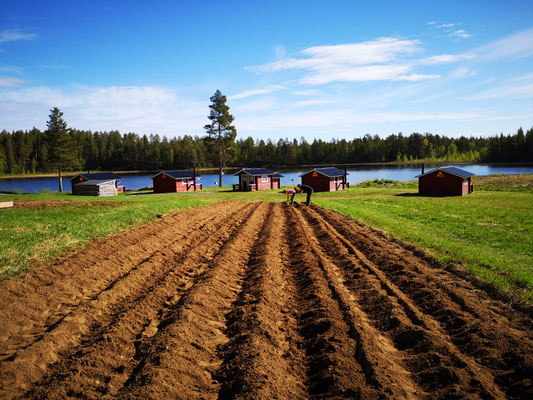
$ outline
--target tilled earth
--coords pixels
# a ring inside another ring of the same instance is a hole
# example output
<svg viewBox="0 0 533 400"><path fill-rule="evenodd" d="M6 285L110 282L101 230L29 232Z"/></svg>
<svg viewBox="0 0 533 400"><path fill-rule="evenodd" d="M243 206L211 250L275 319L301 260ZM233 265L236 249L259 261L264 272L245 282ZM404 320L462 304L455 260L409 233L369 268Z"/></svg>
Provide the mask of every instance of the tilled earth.
<svg viewBox="0 0 533 400"><path fill-rule="evenodd" d="M530 315L492 298L469 281L427 259L414 248L391 241L376 231L359 225L340 214L313 206L227 202L204 208L191 209L165 217L156 222L95 243L52 264L0 285L0 399L175 399L210 398L295 399L320 398L403 399L478 399L533 398L533 351Z"/></svg>

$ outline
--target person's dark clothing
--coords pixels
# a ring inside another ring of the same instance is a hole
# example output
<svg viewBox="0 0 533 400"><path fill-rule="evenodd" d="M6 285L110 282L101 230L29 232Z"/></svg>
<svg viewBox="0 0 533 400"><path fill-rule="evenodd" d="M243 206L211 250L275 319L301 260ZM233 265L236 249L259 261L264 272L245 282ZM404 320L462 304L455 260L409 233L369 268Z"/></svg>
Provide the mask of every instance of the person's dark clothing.
<svg viewBox="0 0 533 400"><path fill-rule="evenodd" d="M313 192L313 188L307 185L301 185L299 188L304 192L306 193L306 204L309 208L311 201L311 197Z"/></svg>

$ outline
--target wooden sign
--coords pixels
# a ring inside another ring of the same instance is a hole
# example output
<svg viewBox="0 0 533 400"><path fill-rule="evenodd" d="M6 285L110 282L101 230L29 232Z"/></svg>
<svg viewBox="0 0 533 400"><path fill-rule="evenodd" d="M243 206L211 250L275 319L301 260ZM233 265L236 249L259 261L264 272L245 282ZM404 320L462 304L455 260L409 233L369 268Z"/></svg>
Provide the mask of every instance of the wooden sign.
<svg viewBox="0 0 533 400"><path fill-rule="evenodd" d="M445 176L442 171L438 171L437 175L436 173L436 178L445 178Z"/></svg>

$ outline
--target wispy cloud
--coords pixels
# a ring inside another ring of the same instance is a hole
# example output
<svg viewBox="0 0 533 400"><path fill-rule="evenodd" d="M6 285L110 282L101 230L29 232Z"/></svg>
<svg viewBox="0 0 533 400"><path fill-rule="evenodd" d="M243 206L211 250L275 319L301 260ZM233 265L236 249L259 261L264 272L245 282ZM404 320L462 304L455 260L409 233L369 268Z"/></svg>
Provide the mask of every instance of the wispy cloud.
<svg viewBox="0 0 533 400"><path fill-rule="evenodd" d="M208 108L205 101L181 98L175 90L166 88L151 86L126 86L92 87L73 85L62 89L47 87L15 88L7 88L0 91L2 102L0 109L0 118L6 129L22 129L34 126L43 128L51 108L57 105L65 114L65 119L69 125L80 129L107 130L117 129L123 132L133 131L142 134L156 133L169 135L190 134L203 134L201 127L207 122Z"/></svg>
<svg viewBox="0 0 533 400"><path fill-rule="evenodd" d="M305 71L304 77L300 78L299 83L316 85L337 82L388 81L399 81L403 80L412 81L436 78L440 75L432 74L430 75L412 72L416 64L409 58L416 54L422 52L421 43L417 40L406 40L395 38L381 38L376 40L358 43L310 47L303 50L297 56L283 59L261 66L248 67L245 69L258 73L269 73L290 70L301 70Z"/></svg>
<svg viewBox="0 0 533 400"><path fill-rule="evenodd" d="M234 95L228 96L229 99L235 100L242 99L254 96L262 95L267 94L278 91L284 89L284 86L280 85L273 85L268 87L260 89L256 89L252 90L244 91Z"/></svg>
<svg viewBox="0 0 533 400"><path fill-rule="evenodd" d="M432 56L421 60L420 59L419 64L424 65L433 65L453 63L464 60L473 58L474 56L473 54L469 54L449 55L447 54L445 55Z"/></svg>
<svg viewBox="0 0 533 400"><path fill-rule="evenodd" d="M478 99L510 98L533 98L533 73L528 73L516 78L508 80L498 87L483 91L472 97Z"/></svg>
<svg viewBox="0 0 533 400"><path fill-rule="evenodd" d="M9 77L4 77L0 76L0 88L5 87L15 87L20 86L25 83L24 82L23 80L17 78Z"/></svg>
<svg viewBox="0 0 533 400"><path fill-rule="evenodd" d="M451 32L449 34L450 37L459 39L464 38L468 38L472 36L472 34L468 33L464 30L463 29L459 29Z"/></svg>
<svg viewBox="0 0 533 400"><path fill-rule="evenodd" d="M462 66L457 68L451 73L451 77L455 79L461 79L475 76L476 72L466 67Z"/></svg>
<svg viewBox="0 0 533 400"><path fill-rule="evenodd" d="M35 39L39 36L38 35L31 33L26 33L21 31L17 29L12 29L14 30L5 30L0 32L0 44L8 42L24 40L31 40Z"/></svg>
<svg viewBox="0 0 533 400"><path fill-rule="evenodd" d="M481 47L473 51L478 57L480 61L489 61L512 58L513 59L523 58L533 56L533 28L528 29L500 40L495 41L487 45Z"/></svg>

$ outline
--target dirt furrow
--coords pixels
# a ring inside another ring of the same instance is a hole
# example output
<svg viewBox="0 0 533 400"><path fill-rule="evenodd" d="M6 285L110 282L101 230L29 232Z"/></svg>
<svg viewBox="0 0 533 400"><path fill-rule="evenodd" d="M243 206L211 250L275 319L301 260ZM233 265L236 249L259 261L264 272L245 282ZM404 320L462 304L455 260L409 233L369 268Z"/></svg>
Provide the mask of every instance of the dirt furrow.
<svg viewBox="0 0 533 400"><path fill-rule="evenodd" d="M170 216L159 221L100 241L68 256L48 266L34 270L22 277L3 283L3 289L0 293L0 303L3 307L3 311L0 315L0 326L4 326L10 334L0 337L0 360L14 359L17 351L22 349L41 339L43 335L51 330L70 312L84 302L94 298L101 292L128 273L130 268L141 263L161 251L167 241L175 237L178 232L173 228L178 220L183 219L180 235L186 235L202 222L201 215L186 211L178 217ZM218 205L213 208L213 217L227 209L228 205Z"/></svg>
<svg viewBox="0 0 533 400"><path fill-rule="evenodd" d="M419 250L388 240L375 230L360 226L332 211L322 209L318 210L345 238L358 242L358 247L367 258L376 264L379 268L419 309L439 323L440 327L461 352L468 355L491 372L497 385L511 398L533 397L533 322L531 310L524 311L489 297L486 292L476 289L477 281L471 282L431 261Z"/></svg>
<svg viewBox="0 0 533 400"><path fill-rule="evenodd" d="M193 232L189 235L185 250L175 255L167 251L162 259L156 260L159 265L146 265L147 270L154 272L162 270L157 276L137 277L140 282L143 278L146 284L141 290L133 290L132 285L125 283L133 291L121 301L119 309L105 313L109 316L92 327L85 341L65 354L62 360L53 366L43 381L24 396L28 398L68 398L83 393L83 397L96 399L112 396L117 393L135 368L137 350L143 338L154 336L161 317L169 307L178 302L181 296L207 268L206 255L217 253L252 211L249 204L247 209L240 208L214 222L203 224L201 231Z"/></svg>
<svg viewBox="0 0 533 400"><path fill-rule="evenodd" d="M269 216L263 233L251 250L245 273L242 289L228 317L228 328L226 335L230 340L222 349L220 353L224 361L216 375L221 387L219 398L268 399L306 399L308 395L305 385L306 371L304 360L305 356L298 347L297 323L291 312L290 306L292 288L288 280L287 261L287 247L285 243L284 230L278 228L287 226L285 217L278 205L271 204L268 212Z"/></svg>
<svg viewBox="0 0 533 400"><path fill-rule="evenodd" d="M298 224L302 226L312 251L319 261L322 270L338 302L343 313L343 317L356 340L355 356L363 368L367 383L372 385L378 392L392 398L412 399L419 398L424 395L424 391L419 387L403 363L403 354L396 349L392 340L381 333L377 327L370 323L370 319L358 304L354 295L348 287L344 273L336 262L336 254L332 254L328 251L332 244L329 238L316 234L311 224L307 221L306 216L309 212L306 207L295 207L295 213L298 219Z"/></svg>
<svg viewBox="0 0 533 400"><path fill-rule="evenodd" d="M297 293L295 308L303 341L302 346L306 352L308 368L308 388L312 398L359 398L370 399L379 397L379 387L369 372L367 359L361 351L359 338L346 312L346 307L331 281L331 277L324 271L323 261L314 250L314 243L307 238L309 233L292 207L287 207L288 224L291 228L288 236L291 266Z"/></svg>
<svg viewBox="0 0 533 400"><path fill-rule="evenodd" d="M256 203L254 211L217 255L210 262L207 271L182 297L175 306L169 309L159 324L157 333L142 345L139 353L140 363L118 396L124 398L217 398L220 387L214 376L222 363L217 350L229 341L225 333L227 329L227 316L241 289L245 266L248 260L250 250L264 228L267 203Z"/></svg>
<svg viewBox="0 0 533 400"><path fill-rule="evenodd" d="M477 316L484 314L484 310L478 310L469 314L469 319L465 318L465 307L453 309L447 299L448 290L443 290L427 281L431 270L422 275L412 272L399 288L396 280L388 281L389 275L383 273L382 263L390 254L388 247L374 246L376 253L380 248L382 254L374 257L377 264L373 264L352 245L357 242L357 249L361 243L359 236L351 235L350 240L338 233L342 245L337 247L336 254L343 254L338 249L345 246L354 258L353 265L361 265L378 277L385 290L375 290L366 295L374 297L374 302L370 298L366 300L366 307L372 313L390 315L398 301L386 302L388 297L406 296L400 302L409 307L407 312L414 312L417 319L425 323L419 327L424 328L425 332L403 325L401 316L396 315L391 319L378 323L382 326L394 327L390 334L400 347L415 348L418 356L410 359L411 366L415 371L424 370L419 377L427 384L436 379L440 386L450 388L450 383L460 382L463 390L470 388L468 393L478 393L482 397L520 397L524 394L517 392L502 384L499 371L488 365L474 352L465 350L452 335L449 326L432 313L428 313L426 301L436 307L435 301L441 301L440 309L445 315L456 323L454 327L469 336L474 328L490 325L492 321ZM331 224L315 214L311 218L315 220L314 226L324 235L335 236L339 226L343 227L329 214ZM520 348L528 349L527 340L523 340L510 347L516 356L509 355L514 361L526 359L527 354L520 354ZM526 390L530 382L521 382L522 378L515 375L510 381ZM531 366L522 364L527 370L519 372L526 377ZM426 296L408 296L413 292L429 294ZM418 263L423 261L411 258L403 262ZM433 376L427 367L429 359L434 370ZM486 343L482 346L498 346L498 342ZM324 210L318 210L319 214L329 213ZM402 267L409 270L409 264ZM381 301L379 306L374 303ZM396 272L401 268L397 266Z"/></svg>
<svg viewBox="0 0 533 400"><path fill-rule="evenodd" d="M46 372L49 364L60 360L62 352L72 349L88 338L92 340L93 332L103 329L101 327L115 322L118 315L130 307L132 302L158 281L165 277L167 272L173 265L168 261L183 251L188 252L196 237L208 234L209 229L205 233L206 224L198 224L196 232L187 227L187 238L182 237L183 241L171 242L169 231L177 232L175 219L174 224L165 224L166 229L160 231L161 237L157 236L155 240L161 240L166 244L165 249L143 260L138 264L124 263L123 268L128 272L122 273L123 279L115 280L103 288L99 288L96 297L86 299L57 322L49 326L37 341L30 346L26 346L16 352L16 356L0 364L0 372L3 376L1 387L7 393L16 394L28 389L30 383L40 379ZM232 212L232 207L226 206L224 211L215 213L217 220L224 221ZM216 223L212 230L216 231L218 228ZM105 276L105 271L101 272Z"/></svg>

